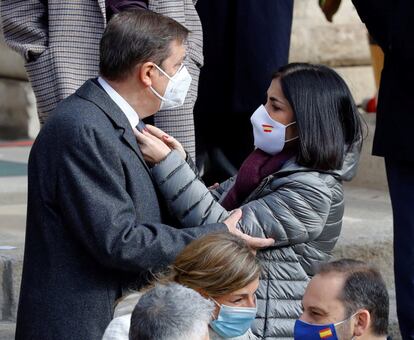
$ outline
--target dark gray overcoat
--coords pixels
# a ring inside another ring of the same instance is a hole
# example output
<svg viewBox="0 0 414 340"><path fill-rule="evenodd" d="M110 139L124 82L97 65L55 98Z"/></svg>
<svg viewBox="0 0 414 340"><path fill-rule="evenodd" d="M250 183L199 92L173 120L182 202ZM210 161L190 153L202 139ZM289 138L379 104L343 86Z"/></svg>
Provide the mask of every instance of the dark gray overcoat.
<svg viewBox="0 0 414 340"><path fill-rule="evenodd" d="M106 327L112 317L115 300L131 285L140 286L149 270L155 271L169 264L180 250L193 239L212 231L227 230L223 224L181 229L162 224L166 219L149 171L138 148L132 129L126 117L118 107L94 80L88 80L77 92L61 102L41 131L32 148L29 161L27 228L23 272L17 323L16 339L34 339L38 340L55 339L97 340L101 338Z"/></svg>

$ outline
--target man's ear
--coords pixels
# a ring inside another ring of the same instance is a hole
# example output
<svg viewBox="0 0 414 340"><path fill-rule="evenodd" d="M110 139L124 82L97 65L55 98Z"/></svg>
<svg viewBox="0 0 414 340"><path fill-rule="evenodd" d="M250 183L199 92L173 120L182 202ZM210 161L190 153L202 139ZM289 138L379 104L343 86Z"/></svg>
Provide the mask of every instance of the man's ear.
<svg viewBox="0 0 414 340"><path fill-rule="evenodd" d="M145 62L145 63L137 65L136 68L136 74L138 78L138 79L144 86L148 87L152 85L152 79L153 75L156 70L153 63L151 62Z"/></svg>
<svg viewBox="0 0 414 340"><path fill-rule="evenodd" d="M358 311L354 318L354 326L353 335L356 336L362 336L362 335L367 333L368 332L371 325L371 319L369 311L365 309L361 309L363 310Z"/></svg>

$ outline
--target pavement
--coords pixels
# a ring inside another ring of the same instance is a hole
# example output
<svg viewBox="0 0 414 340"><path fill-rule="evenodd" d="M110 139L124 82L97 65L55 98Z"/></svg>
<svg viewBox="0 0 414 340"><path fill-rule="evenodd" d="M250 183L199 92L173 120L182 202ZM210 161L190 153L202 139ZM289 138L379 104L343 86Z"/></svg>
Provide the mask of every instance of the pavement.
<svg viewBox="0 0 414 340"><path fill-rule="evenodd" d="M14 333L24 245L25 224L27 203L27 162L31 143L7 144L0 142L0 340L13 339ZM395 300L392 263L392 215L388 193L384 190L376 190L353 185L345 185L345 196L346 206L342 234L335 250L335 257L350 257L367 261L377 266L383 274L389 290L391 303L390 320L390 333L394 339L401 339L398 332L395 308Z"/></svg>
<svg viewBox="0 0 414 340"><path fill-rule="evenodd" d="M0 340L5 340L14 339L15 321L20 283L24 242L25 230L25 221L27 202L27 164L30 147L30 142L23 141L15 143L5 143L0 141Z"/></svg>

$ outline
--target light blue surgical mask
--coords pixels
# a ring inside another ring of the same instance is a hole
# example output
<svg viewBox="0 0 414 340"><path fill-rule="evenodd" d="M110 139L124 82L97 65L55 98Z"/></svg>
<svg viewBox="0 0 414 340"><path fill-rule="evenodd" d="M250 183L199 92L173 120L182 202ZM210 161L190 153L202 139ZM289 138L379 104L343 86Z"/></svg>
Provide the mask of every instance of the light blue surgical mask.
<svg viewBox="0 0 414 340"><path fill-rule="evenodd" d="M236 307L218 304L214 299L212 299L220 308L220 310L216 320L211 321L210 324L211 328L218 334L224 338L231 338L240 336L246 333L250 327L256 316L257 307Z"/></svg>
<svg viewBox="0 0 414 340"><path fill-rule="evenodd" d="M338 340L335 327L340 325L344 323L353 317L358 313L355 313L348 318L344 320L337 323L325 324L311 324L301 320L296 320L294 328L294 340L319 340L323 339L334 340Z"/></svg>

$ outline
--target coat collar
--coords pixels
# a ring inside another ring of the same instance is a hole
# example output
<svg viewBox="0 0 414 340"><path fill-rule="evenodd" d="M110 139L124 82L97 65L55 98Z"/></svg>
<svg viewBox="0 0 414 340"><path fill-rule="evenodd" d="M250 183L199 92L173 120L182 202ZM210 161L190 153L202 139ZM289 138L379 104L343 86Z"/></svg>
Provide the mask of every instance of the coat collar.
<svg viewBox="0 0 414 340"><path fill-rule="evenodd" d="M345 155L343 164L341 169L331 170L322 171L318 169L308 168L300 165L296 163L295 156L286 162L280 170L272 175L281 177L285 176L291 173L300 172L317 172L329 174L335 177L340 180L349 181L355 176L358 166L362 144L362 140L360 140L351 145L352 146L346 145L344 147L344 153Z"/></svg>
<svg viewBox="0 0 414 340"><path fill-rule="evenodd" d="M150 175L152 175L147 165L139 148L130 124L126 116L103 89L97 83L96 79L90 79L83 84L76 92L78 96L93 103L100 108L103 112L112 122L115 128L123 130L123 134L122 136L124 141L136 154Z"/></svg>

